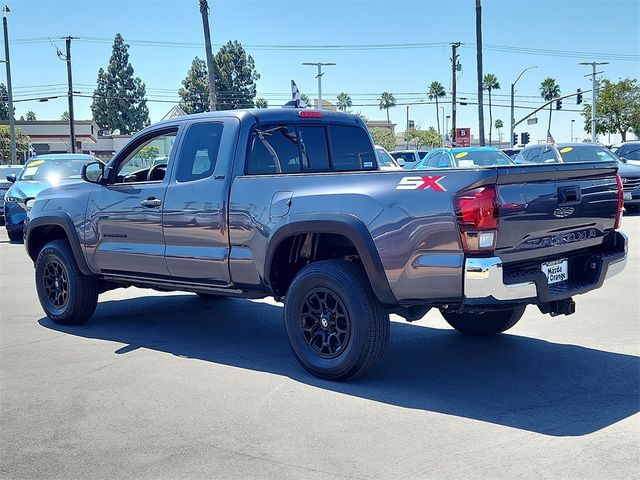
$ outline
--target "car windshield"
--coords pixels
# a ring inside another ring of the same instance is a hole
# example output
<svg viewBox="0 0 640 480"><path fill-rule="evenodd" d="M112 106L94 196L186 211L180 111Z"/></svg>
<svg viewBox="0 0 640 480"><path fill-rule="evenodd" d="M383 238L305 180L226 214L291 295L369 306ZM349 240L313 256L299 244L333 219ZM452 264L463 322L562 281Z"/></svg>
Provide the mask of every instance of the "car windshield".
<svg viewBox="0 0 640 480"><path fill-rule="evenodd" d="M456 160L458 167L465 168L480 166L509 165L513 163L509 157L500 151L486 151L469 149L471 150L452 152Z"/></svg>
<svg viewBox="0 0 640 480"><path fill-rule="evenodd" d="M375 149L378 162L379 166L389 167L392 166L397 166L396 162L390 154L386 150L377 148Z"/></svg>
<svg viewBox="0 0 640 480"><path fill-rule="evenodd" d="M626 159L631 160L640 160L640 145L628 145L620 155L621 156Z"/></svg>
<svg viewBox="0 0 640 480"><path fill-rule="evenodd" d="M28 162L21 174L19 180L25 181L44 180L54 183L61 179L70 179L75 178L80 179L82 166L90 160L82 159L39 159L35 158Z"/></svg>
<svg viewBox="0 0 640 480"><path fill-rule="evenodd" d="M581 145L577 146L557 147L562 158L563 162L587 162L610 161L616 161L619 159L607 149L598 145Z"/></svg>
<svg viewBox="0 0 640 480"><path fill-rule="evenodd" d="M396 160L402 159L406 162L411 163L416 161L416 159L413 153L405 152L395 152L391 154Z"/></svg>

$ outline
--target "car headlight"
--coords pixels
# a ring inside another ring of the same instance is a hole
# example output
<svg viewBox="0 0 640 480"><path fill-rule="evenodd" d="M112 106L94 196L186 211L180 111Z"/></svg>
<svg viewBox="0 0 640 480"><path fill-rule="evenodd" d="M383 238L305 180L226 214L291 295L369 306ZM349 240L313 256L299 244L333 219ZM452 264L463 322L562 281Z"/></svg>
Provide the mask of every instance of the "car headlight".
<svg viewBox="0 0 640 480"><path fill-rule="evenodd" d="M5 195L5 202L10 203L24 203L25 199L20 197L16 197L7 195L6 197Z"/></svg>

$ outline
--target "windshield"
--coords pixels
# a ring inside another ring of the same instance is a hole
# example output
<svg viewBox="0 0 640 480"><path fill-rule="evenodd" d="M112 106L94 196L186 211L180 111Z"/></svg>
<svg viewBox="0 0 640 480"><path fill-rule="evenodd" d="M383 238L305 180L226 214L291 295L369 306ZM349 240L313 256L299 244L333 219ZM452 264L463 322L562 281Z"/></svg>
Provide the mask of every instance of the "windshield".
<svg viewBox="0 0 640 480"><path fill-rule="evenodd" d="M54 184L61 179L70 179L75 178L80 179L82 166L91 160L79 159L35 159L27 163L18 180L28 181L39 180L44 180Z"/></svg>
<svg viewBox="0 0 640 480"><path fill-rule="evenodd" d="M640 145L628 145L620 155L621 156L626 159L631 160L640 160Z"/></svg>
<svg viewBox="0 0 640 480"><path fill-rule="evenodd" d="M587 162L610 161L616 161L619 159L607 149L597 145L587 145L583 146L575 146L559 147L558 149L564 163L565 162Z"/></svg>
<svg viewBox="0 0 640 480"><path fill-rule="evenodd" d="M378 162L379 166L383 166L387 167L392 166L397 166L396 162L390 154L386 150L377 148L375 149Z"/></svg>
<svg viewBox="0 0 640 480"><path fill-rule="evenodd" d="M466 150L464 151L452 152L459 167L463 168L467 167L503 165L509 165L513 163L509 157L500 151L488 151Z"/></svg>
<svg viewBox="0 0 640 480"><path fill-rule="evenodd" d="M413 153L405 152L395 152L391 154L396 160L401 159L408 163L411 163L416 161L415 155Z"/></svg>

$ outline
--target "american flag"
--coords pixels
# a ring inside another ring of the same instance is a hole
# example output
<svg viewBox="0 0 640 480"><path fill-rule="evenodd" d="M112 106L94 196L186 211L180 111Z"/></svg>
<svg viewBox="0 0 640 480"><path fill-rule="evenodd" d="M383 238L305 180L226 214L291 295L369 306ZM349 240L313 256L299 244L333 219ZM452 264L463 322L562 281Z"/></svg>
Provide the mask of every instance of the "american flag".
<svg viewBox="0 0 640 480"><path fill-rule="evenodd" d="M547 137L547 143L551 144L555 144L555 140L554 139L550 132L548 132Z"/></svg>
<svg viewBox="0 0 640 480"><path fill-rule="evenodd" d="M302 100L301 95L301 94L298 89L296 84L292 79L291 81L292 98L296 103L296 107L301 108L305 108L307 107L306 103Z"/></svg>
<svg viewBox="0 0 640 480"><path fill-rule="evenodd" d="M446 133L444 138L445 146L446 148L450 148L453 146L450 138L448 134L449 133Z"/></svg>

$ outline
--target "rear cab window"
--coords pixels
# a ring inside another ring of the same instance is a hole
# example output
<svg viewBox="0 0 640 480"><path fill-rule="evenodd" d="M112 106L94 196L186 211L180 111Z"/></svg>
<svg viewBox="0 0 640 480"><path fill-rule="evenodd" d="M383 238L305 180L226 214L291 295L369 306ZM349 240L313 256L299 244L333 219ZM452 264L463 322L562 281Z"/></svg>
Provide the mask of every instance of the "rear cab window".
<svg viewBox="0 0 640 480"><path fill-rule="evenodd" d="M315 172L348 171L377 170L377 163L373 145L365 130L359 127L347 125L323 125L303 124L272 124L255 126L251 134L245 172L250 175L271 174L285 174Z"/></svg>

